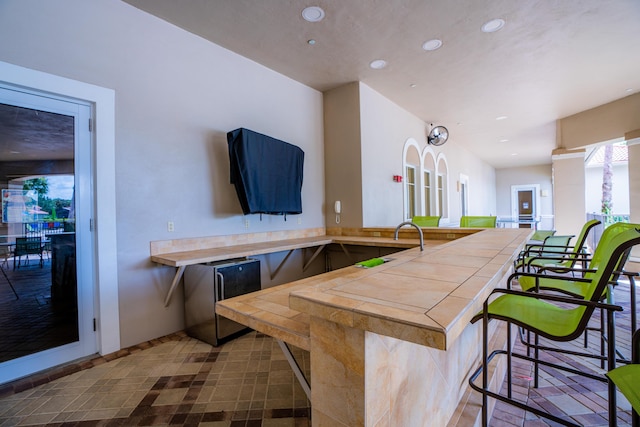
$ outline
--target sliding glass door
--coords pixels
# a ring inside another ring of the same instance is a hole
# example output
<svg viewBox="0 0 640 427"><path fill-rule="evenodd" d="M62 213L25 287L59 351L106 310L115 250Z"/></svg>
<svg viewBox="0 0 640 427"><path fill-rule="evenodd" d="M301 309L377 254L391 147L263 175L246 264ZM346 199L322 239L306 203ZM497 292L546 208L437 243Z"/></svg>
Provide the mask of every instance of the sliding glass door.
<svg viewBox="0 0 640 427"><path fill-rule="evenodd" d="M95 353L97 349L94 327L93 246L91 229L92 207L91 161L92 143L90 124L91 105L0 85L0 187L2 199L2 220L0 224L0 383L4 382Z"/></svg>

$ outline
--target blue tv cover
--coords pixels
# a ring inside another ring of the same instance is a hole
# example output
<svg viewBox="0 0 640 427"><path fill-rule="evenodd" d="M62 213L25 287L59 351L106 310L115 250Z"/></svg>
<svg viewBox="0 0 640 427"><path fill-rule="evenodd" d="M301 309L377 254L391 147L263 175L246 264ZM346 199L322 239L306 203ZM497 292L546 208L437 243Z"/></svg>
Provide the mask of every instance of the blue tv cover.
<svg viewBox="0 0 640 427"><path fill-rule="evenodd" d="M266 214L277 215L302 214L301 193L303 178L304 151L292 144L243 128L227 132L230 166L230 181L234 185L244 214Z"/></svg>

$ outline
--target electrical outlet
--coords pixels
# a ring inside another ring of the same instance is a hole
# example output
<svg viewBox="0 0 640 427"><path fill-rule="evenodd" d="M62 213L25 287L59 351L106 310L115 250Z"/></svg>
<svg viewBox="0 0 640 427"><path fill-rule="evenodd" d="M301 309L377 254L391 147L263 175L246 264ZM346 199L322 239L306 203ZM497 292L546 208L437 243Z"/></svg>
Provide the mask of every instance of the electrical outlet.
<svg viewBox="0 0 640 427"><path fill-rule="evenodd" d="M301 217L298 217L297 220L297 224L301 224L302 222L302 221Z"/></svg>
<svg viewBox="0 0 640 427"><path fill-rule="evenodd" d="M247 218L244 222L244 225L245 229L249 229L250 225L250 222Z"/></svg>
<svg viewBox="0 0 640 427"><path fill-rule="evenodd" d="M174 230L174 222L172 221L168 221L167 226L167 231L169 232L173 232Z"/></svg>

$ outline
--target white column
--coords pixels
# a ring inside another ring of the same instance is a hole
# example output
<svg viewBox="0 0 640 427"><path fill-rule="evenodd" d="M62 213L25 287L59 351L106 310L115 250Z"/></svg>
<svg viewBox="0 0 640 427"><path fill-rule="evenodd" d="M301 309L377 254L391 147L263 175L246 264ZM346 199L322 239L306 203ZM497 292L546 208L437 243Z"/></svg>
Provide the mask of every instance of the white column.
<svg viewBox="0 0 640 427"><path fill-rule="evenodd" d="M627 142L628 150L628 164L629 186L630 218L630 222L635 223L640 223L640 130L636 130L625 134L625 138ZM630 261L640 263L640 247L635 247L631 254Z"/></svg>
<svg viewBox="0 0 640 427"><path fill-rule="evenodd" d="M573 150L557 149L553 151L552 160L553 190L554 214L555 219L554 226L558 235L572 234L578 235L586 220L585 185L585 150Z"/></svg>

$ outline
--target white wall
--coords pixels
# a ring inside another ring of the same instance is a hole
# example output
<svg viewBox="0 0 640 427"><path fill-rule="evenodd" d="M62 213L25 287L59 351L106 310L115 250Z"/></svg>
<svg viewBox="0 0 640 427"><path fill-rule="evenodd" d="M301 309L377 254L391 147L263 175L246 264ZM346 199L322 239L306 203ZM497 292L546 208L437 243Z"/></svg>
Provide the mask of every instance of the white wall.
<svg viewBox="0 0 640 427"><path fill-rule="evenodd" d="M427 124L364 84L360 82L362 165L363 227L395 226L403 221L403 184L393 182L392 175L404 175L402 154L405 142L411 137L418 142L422 151L427 144L426 139ZM450 140L442 147L432 147L435 154L444 153L449 169L449 219L456 224L459 220L461 209L460 194L457 190L457 182L461 173L469 176L469 215L487 215L496 213L495 174L494 168L483 162L466 150L456 144L455 128L453 124L441 124L450 126Z"/></svg>
<svg viewBox="0 0 640 427"><path fill-rule="evenodd" d="M629 173L627 163L613 163L612 192L612 199L613 209L612 213L617 214L630 214L629 181ZM589 213L601 213L603 169L602 165L585 167L586 180L585 184L587 189L586 194L586 211Z"/></svg>
<svg viewBox="0 0 640 427"><path fill-rule="evenodd" d="M303 228L324 227L322 206L324 195L322 94L117 0L58 0L52 3L33 0L3 0L0 9L0 60L115 90L116 133L116 207L121 343L124 347L183 329L182 297L178 294L167 309L162 304L174 272L173 268L154 266L149 260L149 242L155 240ZM305 152L302 224L295 220L284 221L282 217L265 217L261 223L257 215L250 216L250 230L245 229L244 218L229 178L226 132L239 127L246 127L300 146ZM167 221L175 222L175 232L167 233Z"/></svg>

